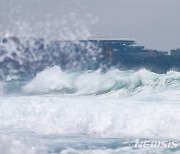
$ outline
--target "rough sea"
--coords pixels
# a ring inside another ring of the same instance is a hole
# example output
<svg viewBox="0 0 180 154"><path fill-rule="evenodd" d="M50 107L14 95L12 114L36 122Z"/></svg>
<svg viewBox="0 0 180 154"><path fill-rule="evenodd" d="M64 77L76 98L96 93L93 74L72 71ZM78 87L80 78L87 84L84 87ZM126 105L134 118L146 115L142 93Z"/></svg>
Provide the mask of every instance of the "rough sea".
<svg viewBox="0 0 180 154"><path fill-rule="evenodd" d="M165 74L156 74L147 70L143 69L136 71L131 70L123 71L113 68L104 73L101 69L94 71L64 71L58 66L52 66L40 71L32 78L22 78L18 76L9 76L0 82L0 153L3 154L94 154L114 154L125 153L146 154L155 153L159 154L180 153L180 145L179 141L180 137L180 72L170 71ZM141 145L138 143L148 141L150 145ZM152 145L151 142L160 144ZM162 142L167 142L164 146Z"/></svg>
<svg viewBox="0 0 180 154"><path fill-rule="evenodd" d="M69 69L63 69L59 63L67 60L62 58L58 52L38 51L34 47L33 41L26 44L28 46L26 51L21 48L17 48L17 43L11 42L0 51L0 154L180 154L180 72L170 71L164 74L156 74L145 69L135 70L124 70L115 68L111 68L105 71L102 69L93 70ZM96 3L92 2L92 6L100 4L104 18L100 19L91 13L89 9L83 6L82 8L78 5L79 1L67 2L67 7L63 6L63 2L56 3L55 1L41 2L37 0L37 5L32 0L32 4L28 2L22 1L22 5L17 5L17 1L9 0L7 6L4 0L1 7L2 9L0 13L1 19L0 34L6 33L19 38L45 38L45 43L59 38L63 40L79 40L76 38L89 38L93 36L89 31L99 19L102 23L102 26L95 28L98 34L113 36L113 28L114 33L133 36L139 33L138 38L147 29L143 24L139 17L135 21L135 15L128 2L127 5L122 5L123 11L129 19L130 23L128 26L128 20L116 19L118 6L114 7L116 3L111 2L106 6L113 5L113 10L107 9L105 4ZM77 53L80 58L80 63L72 64L77 68L93 62L100 62L95 58L100 56L101 52L97 45L89 44L80 44L81 51L85 51L88 48L89 53L74 52L76 49L63 44L60 45L65 53L67 59L76 59ZM145 23L156 30L161 25L150 23L152 18L155 21L155 13L150 5L147 5L150 11L143 9L143 4L140 9L148 13ZM171 19L170 22L163 17L166 21L169 30L169 25L178 24ZM162 5L166 16L171 10L167 9L166 5ZM172 35L176 39L178 29L174 29ZM101 11L93 8L93 12L97 12ZM113 22L110 28L107 22ZM80 11L80 18L75 14ZM171 36L167 30L166 37ZM136 34L134 33L132 27L135 27ZM115 21L120 20L119 26ZM87 9L88 15L83 13ZM113 11L115 14L110 20ZM164 25L163 20L158 20ZM170 37L167 42L172 42ZM177 17L173 13L172 18ZM158 38L158 34L152 36ZM0 48L4 46L4 44L0 44ZM12 27L7 24L11 23ZM130 29L129 33L126 29ZM72 67L71 63L68 67Z"/></svg>

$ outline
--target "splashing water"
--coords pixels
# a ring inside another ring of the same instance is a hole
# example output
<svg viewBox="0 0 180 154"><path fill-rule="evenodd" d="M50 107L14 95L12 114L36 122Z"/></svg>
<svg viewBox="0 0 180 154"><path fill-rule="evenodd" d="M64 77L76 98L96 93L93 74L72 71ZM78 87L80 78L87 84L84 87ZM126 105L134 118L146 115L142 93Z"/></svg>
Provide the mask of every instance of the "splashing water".
<svg viewBox="0 0 180 154"><path fill-rule="evenodd" d="M9 154L20 153L25 153L29 154L44 153L56 154L61 153L103 153L107 154L114 153L172 153L180 151L179 146L175 149L134 149L133 145L136 139L173 140L178 141L180 137L180 72L171 71L165 74L156 74L144 69L137 71L121 71L117 69L111 69L105 72L100 69L95 71L90 70L72 71L65 71L56 65L55 60L59 58L56 53L39 52L35 53L31 50L28 55L21 50L16 50L16 46L7 46L8 52L0 57L0 78L3 79L0 84L0 152ZM87 22L80 20L73 12L60 19L56 19L52 21L53 14L48 17L45 22L34 22L33 18L27 20L23 18L17 19L15 14L20 13L18 9L13 11L11 19L14 25L13 30L3 29L9 33L21 37L42 37L47 39L48 41L56 39L65 39L76 40L81 37L86 38L92 36L87 26L95 21L88 18ZM81 63L75 64L75 68L88 62L87 57L92 57L100 52L93 44L88 44L87 47L77 41L82 48L89 48L88 56L81 59ZM46 55L49 59L45 63L41 62ZM74 49L67 48L66 52L73 53ZM68 54L70 58L74 58L74 54ZM10 61L6 66L4 61Z"/></svg>
<svg viewBox="0 0 180 154"><path fill-rule="evenodd" d="M175 150L179 153L179 148L173 149L133 149L134 140L139 139L172 140L179 140L180 124L180 73L173 71L163 74L156 74L144 69L137 71L121 71L117 69L110 69L105 72L100 69L95 71L89 70L73 71L67 70L65 71L58 66L55 66L56 53L47 55L49 59L48 63L42 63L42 58L45 54L36 54L29 52L34 56L30 57L18 50L16 57L12 57L12 50L0 58L1 64L5 64L3 61L8 58L15 61L3 66L0 71L0 75L3 80L0 84L0 133L7 135L7 140L0 136L0 140L3 144L0 147L1 151L11 154L15 151L22 153L38 153L40 148L45 146L45 150L39 153L134 153L148 153L149 151L159 153L170 153ZM90 44L90 51L94 51L94 46ZM85 57L80 65L85 64L82 62L87 62ZM7 150L12 149L12 151Z"/></svg>
<svg viewBox="0 0 180 154"><path fill-rule="evenodd" d="M180 85L180 73L172 71L165 74L156 74L144 69L137 71L121 71L117 69L112 69L106 72L100 70L94 71L78 71L76 72L62 71L60 67L59 66L49 67L39 73L33 78L25 81L18 78L9 78L4 84L4 96L0 98L0 120L1 132L10 134L27 143L27 147L37 143L46 147L49 153L94 153L98 152L107 153L133 152L142 153L148 153L147 149L133 149L133 144L135 139L173 140L177 141L180 137L178 132L180 127L179 111L180 105L180 95L179 91ZM167 149L151 149L152 152L161 153L172 152ZM13 87L17 87L15 93ZM26 138L23 137L25 134Z"/></svg>
<svg viewBox="0 0 180 154"><path fill-rule="evenodd" d="M73 93L80 94L88 95L95 94L101 94L117 92L122 93L133 93L147 91L151 92L150 94L154 93L158 93L165 92L171 90L178 91L180 86L180 73L172 71L165 74L156 74L151 72L144 69L137 71L120 71L117 69L112 69L106 72L100 70L92 71L83 71L73 72L63 71L57 66L54 67L45 69L45 70L37 74L35 78L30 81L22 87L23 91L30 93L52 93L58 91L60 92L66 89Z"/></svg>

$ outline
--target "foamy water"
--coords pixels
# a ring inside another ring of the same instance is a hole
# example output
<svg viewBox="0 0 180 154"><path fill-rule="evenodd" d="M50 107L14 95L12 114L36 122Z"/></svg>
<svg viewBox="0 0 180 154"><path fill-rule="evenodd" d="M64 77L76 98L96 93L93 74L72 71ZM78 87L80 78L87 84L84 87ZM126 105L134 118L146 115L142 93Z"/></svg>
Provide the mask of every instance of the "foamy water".
<svg viewBox="0 0 180 154"><path fill-rule="evenodd" d="M82 71L74 72L62 71L58 66L46 68L44 71L38 73L34 78L26 81L16 78L9 78L2 84L1 88L2 94L0 98L0 131L1 135L0 139L3 144L0 146L0 150L10 154L19 149L19 153L98 153L148 153L149 150L155 153L164 153L179 152L179 149L134 149L133 144L136 139L163 140L173 140L178 141L180 137L180 82L180 73L172 71L165 74L155 74L144 69L137 71L121 71L116 69L112 69L106 72L100 70L94 71ZM12 149L12 151L7 150Z"/></svg>

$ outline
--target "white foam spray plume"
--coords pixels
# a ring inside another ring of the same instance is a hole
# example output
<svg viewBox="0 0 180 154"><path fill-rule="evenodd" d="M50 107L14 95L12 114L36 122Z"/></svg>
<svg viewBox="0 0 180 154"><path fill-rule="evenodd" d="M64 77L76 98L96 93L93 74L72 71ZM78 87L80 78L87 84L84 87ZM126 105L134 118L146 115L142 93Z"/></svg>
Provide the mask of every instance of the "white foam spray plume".
<svg viewBox="0 0 180 154"><path fill-rule="evenodd" d="M93 24L98 20L94 19L92 15L88 14L86 20L79 19L75 13L70 13L65 15L59 19L55 18L52 22L53 14L47 16L46 22L40 21L36 23L34 17L31 19L17 18L14 16L12 16L12 21L14 25L12 30L7 30L9 36L16 36L20 39L20 43L14 43L12 40L7 42L11 42L4 46L6 52L1 53L0 61L3 65L2 66L2 74L1 78L5 78L9 75L14 75L18 74L18 71L27 75L36 73L41 68L45 68L45 67L59 64L61 58L59 52L63 52L66 56L66 60L69 61L64 68L79 68L82 66L87 66L91 63L95 63L97 60L97 55L101 55L101 50L95 44L90 42L86 43L80 42L79 39L85 39L92 36L89 29L90 24ZM58 50L54 51L48 51L48 47L47 43L53 40L72 40L82 51L87 52L83 54L75 52L75 47L68 42L64 41L59 45ZM33 38L43 38L44 50L42 51L35 51L36 46L34 42L29 40ZM81 57L78 61L74 61L77 57ZM34 62L38 65L33 66ZM6 60L7 64L4 64ZM31 65L31 67L28 66Z"/></svg>
<svg viewBox="0 0 180 154"><path fill-rule="evenodd" d="M164 93L169 91L173 89L173 90L178 92L180 75L180 73L172 71L165 74L156 74L151 72L144 69L137 71L121 71L117 69L112 69L106 72L102 72L101 70L93 71L84 71L72 72L62 71L59 66L55 66L47 68L43 71L37 74L35 78L24 86L23 90L29 93L52 93L56 91L61 91L64 89L68 89L72 91L76 92L76 94L84 95L97 94L103 94L117 92L123 95L136 94L144 92L148 92L147 93L146 97L153 94L158 93Z"/></svg>

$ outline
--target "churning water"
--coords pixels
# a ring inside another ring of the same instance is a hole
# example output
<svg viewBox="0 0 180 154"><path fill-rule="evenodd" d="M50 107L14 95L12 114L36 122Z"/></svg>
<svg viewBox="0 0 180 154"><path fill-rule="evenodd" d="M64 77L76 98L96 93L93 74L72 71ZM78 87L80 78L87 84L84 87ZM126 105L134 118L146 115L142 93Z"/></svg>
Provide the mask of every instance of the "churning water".
<svg viewBox="0 0 180 154"><path fill-rule="evenodd" d="M137 139L146 140L175 141L179 141L180 137L180 73L172 71L165 74L156 74L144 69L137 71L121 71L117 69L112 69L106 72L100 70L92 71L75 71L77 72L62 71L59 66L49 67L38 73L34 78L26 79L14 76L8 76L6 80L0 83L0 149L1 153L35 154L38 153L80 153L84 154L89 153L141 153L180 153L179 147L173 148L133 148Z"/></svg>
<svg viewBox="0 0 180 154"><path fill-rule="evenodd" d="M94 71L90 70L86 71L65 71L55 64L55 59L59 60L57 54L43 52L39 54L32 52L26 53L19 51L14 54L12 49L8 49L8 52L0 57L0 154L7 154L80 154L94 154L145 153L180 153L179 147L173 148L135 148L135 144L136 140L174 141L178 142L180 138L180 72L171 71L165 74L156 74L144 69L137 71L123 71L116 69L111 69L105 72L100 69ZM49 38L49 30L53 30L52 38L70 38L89 37L89 32L81 21L76 24L76 19L72 13L69 19L72 22L73 36L66 24L67 16L62 22L46 23L41 23L39 28L35 31ZM29 26L24 22L15 22L14 29L19 30L15 35L22 37L29 36L26 32L33 33L33 26ZM44 56L50 58L43 63L35 63L35 61L41 62ZM85 64L90 54L82 60ZM40 36L35 33L35 37ZM79 64L84 66L84 63ZM39 26L35 24L35 27Z"/></svg>

